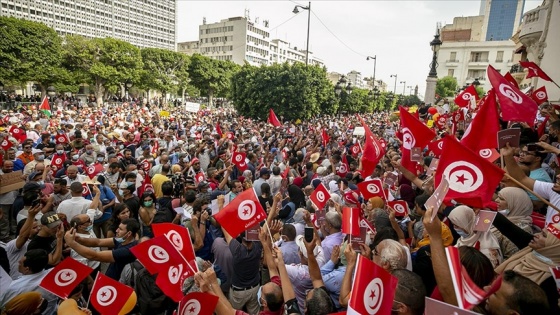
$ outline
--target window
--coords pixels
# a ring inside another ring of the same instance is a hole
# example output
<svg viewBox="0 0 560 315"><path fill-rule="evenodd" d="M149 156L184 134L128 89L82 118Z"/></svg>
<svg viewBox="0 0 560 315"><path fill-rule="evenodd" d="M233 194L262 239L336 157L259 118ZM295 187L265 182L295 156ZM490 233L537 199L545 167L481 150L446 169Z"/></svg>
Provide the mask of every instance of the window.
<svg viewBox="0 0 560 315"><path fill-rule="evenodd" d="M504 51L498 51L497 53L496 62L503 62L503 59Z"/></svg>
<svg viewBox="0 0 560 315"><path fill-rule="evenodd" d="M450 52L450 56L449 61L454 62L452 61L457 61L457 57L456 59L457 55L456 57L457 53L455 52Z"/></svg>
<svg viewBox="0 0 560 315"><path fill-rule="evenodd" d="M488 62L488 52L471 52L470 59L469 61L472 62Z"/></svg>
<svg viewBox="0 0 560 315"><path fill-rule="evenodd" d="M448 73L447 76L454 77L454 69L448 69Z"/></svg>

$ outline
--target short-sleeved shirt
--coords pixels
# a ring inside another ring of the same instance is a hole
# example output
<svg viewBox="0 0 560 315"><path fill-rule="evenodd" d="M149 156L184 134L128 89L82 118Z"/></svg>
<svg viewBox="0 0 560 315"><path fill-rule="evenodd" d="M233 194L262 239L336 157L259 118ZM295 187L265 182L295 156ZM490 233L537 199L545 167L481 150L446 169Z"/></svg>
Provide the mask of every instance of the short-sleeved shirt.
<svg viewBox="0 0 560 315"><path fill-rule="evenodd" d="M134 262L136 258L129 249L136 245L138 241L134 241L128 244L124 245L120 243L113 239L115 246L112 252L114 262L110 264L105 275L111 278L118 281L122 272L122 271L127 264Z"/></svg>
<svg viewBox="0 0 560 315"><path fill-rule="evenodd" d="M550 183L539 181L535 181L533 191L540 195L544 198L550 201L550 203L556 206L556 207L560 207L560 194L552 190L554 183ZM551 223L556 223L560 222L560 214L553 209L549 206L547 210L545 225L546 226Z"/></svg>
<svg viewBox="0 0 560 315"><path fill-rule="evenodd" d="M276 311L269 311L271 310L261 311L257 314L259 315L278 315L283 314L284 308L283 306L280 310ZM279 277L277 276L273 276L270 280L270 282L274 283L281 287L281 282ZM249 314L240 310L236 310L236 311L235 315L249 315Z"/></svg>
<svg viewBox="0 0 560 315"><path fill-rule="evenodd" d="M232 285L241 288L245 288L255 286L260 283L260 272L259 274L260 261L262 253L262 246L260 242L253 242L251 251L247 247L239 243L236 239L232 239L228 245L233 257L233 266Z"/></svg>
<svg viewBox="0 0 560 315"><path fill-rule="evenodd" d="M542 182L551 183L552 181L550 177L544 168L537 168L539 169L532 170L530 173L529 177L534 180ZM536 196L531 193L527 192L531 200L535 201L539 200Z"/></svg>

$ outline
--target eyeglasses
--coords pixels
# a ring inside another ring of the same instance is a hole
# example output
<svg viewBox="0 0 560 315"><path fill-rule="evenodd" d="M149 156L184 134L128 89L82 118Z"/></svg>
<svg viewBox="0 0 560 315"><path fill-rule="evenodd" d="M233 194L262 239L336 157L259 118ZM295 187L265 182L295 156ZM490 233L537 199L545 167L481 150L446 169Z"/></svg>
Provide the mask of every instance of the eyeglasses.
<svg viewBox="0 0 560 315"><path fill-rule="evenodd" d="M88 220L80 224L81 225L91 224L91 219L88 219Z"/></svg>
<svg viewBox="0 0 560 315"><path fill-rule="evenodd" d="M379 256L380 255L377 249L374 247L372 252L373 254L373 256Z"/></svg>

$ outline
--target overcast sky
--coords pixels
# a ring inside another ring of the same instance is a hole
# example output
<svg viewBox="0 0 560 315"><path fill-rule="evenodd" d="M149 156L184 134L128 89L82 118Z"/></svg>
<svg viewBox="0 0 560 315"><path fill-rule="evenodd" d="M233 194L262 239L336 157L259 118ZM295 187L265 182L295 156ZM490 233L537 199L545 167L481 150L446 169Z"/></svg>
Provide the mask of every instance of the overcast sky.
<svg viewBox="0 0 560 315"><path fill-rule="evenodd" d="M454 17L478 15L480 7L480 0L459 1L435 0L431 1L311 1L310 49L316 56L324 60L329 72L347 73L353 70L361 71L362 76L372 77L374 62L365 60L367 55L377 55L376 78L387 82L390 90L394 88L394 78L390 78L390 74L397 74L397 93L402 93L404 84L399 81L406 81L406 86L419 86L419 93L423 95L425 91L425 81L428 74L432 54L429 44L435 33L436 23L451 24ZM213 23L229 17L244 16L245 9L250 9L250 19L269 20L271 39L277 38L290 42L292 47L305 48L307 25L307 11L301 10L296 16L292 11L296 3L307 6L307 2L295 1L202 1L178 0L178 19L177 38L178 42L198 40L198 28L205 16L207 23ZM543 0L526 0L524 12L541 5ZM407 87L406 94L410 93Z"/></svg>

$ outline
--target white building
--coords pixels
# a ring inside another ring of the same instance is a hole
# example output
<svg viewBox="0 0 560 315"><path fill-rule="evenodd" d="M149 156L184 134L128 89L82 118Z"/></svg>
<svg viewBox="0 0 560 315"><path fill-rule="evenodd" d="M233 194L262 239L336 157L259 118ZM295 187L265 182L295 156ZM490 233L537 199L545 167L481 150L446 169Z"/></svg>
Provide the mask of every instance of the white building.
<svg viewBox="0 0 560 315"><path fill-rule="evenodd" d="M297 47L292 48L289 42L284 41L279 39L273 39L270 43L270 63L282 63L287 62L291 64L298 62L305 62L305 53L298 50L297 51Z"/></svg>
<svg viewBox="0 0 560 315"><path fill-rule="evenodd" d="M362 89L366 87L366 86L363 79L362 78L361 72L360 72L353 70L347 74L347 77L349 81L352 85L353 86L357 88L361 88Z"/></svg>
<svg viewBox="0 0 560 315"><path fill-rule="evenodd" d="M199 48L199 42L198 40L196 41L178 42L177 45L177 52L183 53L187 55L192 55L198 53L199 53L200 49Z"/></svg>
<svg viewBox="0 0 560 315"><path fill-rule="evenodd" d="M235 63L242 65L247 61L250 65L265 65L269 64L270 58L270 36L269 32L268 21L265 20L261 23L252 22L248 17L232 17L215 23L207 24L203 24L199 26L199 48L200 54L219 60L229 60Z"/></svg>
<svg viewBox="0 0 560 315"><path fill-rule="evenodd" d="M491 84L486 78L486 70L489 64L504 74L509 71L514 63L513 59L515 48L515 44L512 40L498 41L484 41L485 34L483 28L484 20L484 16L475 16L473 17L459 17L454 19L454 23L443 27L441 33L443 43L438 54L438 66L437 70L439 79L446 76L451 76L457 79L459 86L463 86L471 83L477 78L486 92L491 88Z"/></svg>
<svg viewBox="0 0 560 315"><path fill-rule="evenodd" d="M544 71L556 82L560 84L560 65L558 62L558 56L560 56L560 36L558 36L558 30L560 30L560 2L552 0L544 0L540 6L525 13L518 31L514 37L519 46L517 51L521 54L521 59L535 62ZM528 84L538 88L544 85L547 90L549 100L554 101L560 101L560 89L550 82L537 78L525 79L528 70L520 69L521 73L514 73L513 76L521 83Z"/></svg>
<svg viewBox="0 0 560 315"><path fill-rule="evenodd" d="M76 34L91 38L100 37L111 37L129 42L139 47L151 47L175 50L176 34L176 0L113 0L109 1L69 0L0 0L1 10L1 16L11 16L43 23L57 31L59 35Z"/></svg>

